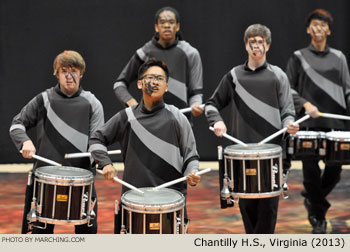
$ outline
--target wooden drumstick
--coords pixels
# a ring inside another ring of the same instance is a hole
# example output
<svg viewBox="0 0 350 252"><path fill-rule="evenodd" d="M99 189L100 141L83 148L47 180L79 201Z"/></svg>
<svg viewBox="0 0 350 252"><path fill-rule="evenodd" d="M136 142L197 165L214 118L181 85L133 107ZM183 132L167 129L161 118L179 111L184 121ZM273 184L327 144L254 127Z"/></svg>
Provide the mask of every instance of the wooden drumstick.
<svg viewBox="0 0 350 252"><path fill-rule="evenodd" d="M114 177L113 180L127 187L132 190L134 190L142 194L144 194L144 192L132 185L122 180L117 177ZM96 169L97 172L103 175L104 175L102 170Z"/></svg>
<svg viewBox="0 0 350 252"><path fill-rule="evenodd" d="M68 153L64 155L65 159L81 158L84 157L91 157L91 153L89 152L83 152L81 153ZM121 154L121 150L110 150L112 151L107 151L108 155Z"/></svg>
<svg viewBox="0 0 350 252"><path fill-rule="evenodd" d="M186 177L181 177L183 178L179 178L169 182L163 184L153 188L153 190L164 188L178 183L186 180ZM207 168L207 169L202 170L196 173L195 175L201 175L211 171L211 168Z"/></svg>
<svg viewBox="0 0 350 252"><path fill-rule="evenodd" d="M180 112L185 113L189 112L193 109L190 107L186 108L180 109ZM206 107L205 106L205 104L198 105L202 108Z"/></svg>
<svg viewBox="0 0 350 252"><path fill-rule="evenodd" d="M259 141L258 145L261 145L271 140L281 134L287 131L287 127L284 128L271 135L260 142ZM294 125L297 124L298 124L310 118L310 115L306 114L308 115L306 115L293 123Z"/></svg>
<svg viewBox="0 0 350 252"><path fill-rule="evenodd" d="M335 114L327 113L319 112L319 116L322 117L337 119L344 120L350 120L350 116L347 116Z"/></svg>
<svg viewBox="0 0 350 252"><path fill-rule="evenodd" d="M223 136L228 139L236 143L245 146L243 147L248 147L248 145L241 141L225 133L224 132ZM214 132L214 128L211 126L210 125L209 129Z"/></svg>
<svg viewBox="0 0 350 252"><path fill-rule="evenodd" d="M46 158L39 156L35 154L33 154L32 157L33 158L46 163L56 166L60 166L60 167L63 165L56 162ZM22 153L22 150L20 150L20 153Z"/></svg>

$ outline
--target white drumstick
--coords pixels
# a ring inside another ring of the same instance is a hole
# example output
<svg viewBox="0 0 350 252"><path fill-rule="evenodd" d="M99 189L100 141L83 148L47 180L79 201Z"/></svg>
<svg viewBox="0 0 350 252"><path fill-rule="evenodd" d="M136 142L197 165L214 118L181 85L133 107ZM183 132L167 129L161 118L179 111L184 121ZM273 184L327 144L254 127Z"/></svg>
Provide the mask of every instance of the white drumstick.
<svg viewBox="0 0 350 252"><path fill-rule="evenodd" d="M350 116L347 116L335 114L327 113L319 112L319 116L329 118L344 120L350 120Z"/></svg>
<svg viewBox="0 0 350 252"><path fill-rule="evenodd" d="M186 177L181 177L183 178L176 179L172 181L168 182L153 188L153 190L164 188L178 183L186 180ZM207 169L202 170L196 173L196 175L201 175L203 174L211 171L211 168L207 168Z"/></svg>
<svg viewBox="0 0 350 252"><path fill-rule="evenodd" d="M186 108L180 109L180 112L185 113L189 112L193 109L190 107ZM200 107L203 108L205 107L205 104L201 104Z"/></svg>
<svg viewBox="0 0 350 252"><path fill-rule="evenodd" d="M258 145L261 145L271 140L281 134L287 131L287 127L284 128L271 135L260 142L259 141ZM298 124L310 118L310 115L306 114L308 115L306 115L293 123L294 125L297 124Z"/></svg>
<svg viewBox="0 0 350 252"><path fill-rule="evenodd" d="M65 159L71 159L75 158L90 157L91 155L91 153L89 152L84 152L80 153L69 153L65 154ZM121 154L121 150L110 150L112 151L107 151L108 155Z"/></svg>
<svg viewBox="0 0 350 252"><path fill-rule="evenodd" d="M122 180L117 177L114 177L113 180L127 187L132 190L134 190L142 194L144 194L144 192L132 185ZM104 175L102 170L96 169L98 173L102 174L103 175Z"/></svg>
<svg viewBox="0 0 350 252"><path fill-rule="evenodd" d="M225 133L224 132L223 136L228 139L236 143L245 146L243 147L248 147L248 145L241 141ZM214 128L211 126L210 125L209 129L214 132Z"/></svg>
<svg viewBox="0 0 350 252"><path fill-rule="evenodd" d="M46 163L56 166L61 166L63 165L56 162L46 158L39 156L35 154L33 154L32 157L33 158ZM19 152L22 153L22 150Z"/></svg>

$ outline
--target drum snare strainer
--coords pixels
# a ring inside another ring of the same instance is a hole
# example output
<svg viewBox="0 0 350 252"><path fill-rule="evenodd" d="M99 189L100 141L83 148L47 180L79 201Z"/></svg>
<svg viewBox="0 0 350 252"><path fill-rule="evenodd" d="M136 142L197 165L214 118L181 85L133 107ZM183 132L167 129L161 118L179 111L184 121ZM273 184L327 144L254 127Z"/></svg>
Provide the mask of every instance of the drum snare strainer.
<svg viewBox="0 0 350 252"><path fill-rule="evenodd" d="M121 216L122 232L127 233L159 234L166 233L170 234L183 233L184 223L184 215L185 197L179 192L175 190L167 188L163 188L154 190L153 188L139 188L145 193L141 194L131 190L124 193L121 198L122 208Z"/></svg>
<svg viewBox="0 0 350 252"><path fill-rule="evenodd" d="M241 145L233 145L229 146L224 149L225 171L230 177L230 181L229 186L233 197L244 198L264 198L279 196L283 191L282 187L283 183L282 178L282 150L281 146L273 144L265 144L261 145L255 144L248 144L247 148Z"/></svg>

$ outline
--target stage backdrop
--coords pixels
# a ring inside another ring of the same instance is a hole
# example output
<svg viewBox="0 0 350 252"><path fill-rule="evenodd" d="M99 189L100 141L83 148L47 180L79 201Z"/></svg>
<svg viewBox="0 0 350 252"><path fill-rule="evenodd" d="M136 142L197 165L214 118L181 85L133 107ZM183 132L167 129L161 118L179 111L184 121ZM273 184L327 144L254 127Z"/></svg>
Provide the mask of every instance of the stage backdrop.
<svg viewBox="0 0 350 252"><path fill-rule="evenodd" d="M0 113L1 117L0 132L0 163L16 163L25 162L17 152L9 137L8 132L12 119L28 101L40 92L56 84L56 80L52 73L52 63L56 55L66 49L76 50L82 54L87 63L87 71L82 81L83 88L92 92L103 102L106 121L123 107L117 100L112 89L114 81L135 51L151 38L154 30L154 15L157 9L170 5L179 10L181 17L181 29L186 40L199 50L203 62L204 74L204 100L208 99L224 74L234 66L243 63L247 58L243 42L243 34L246 27L254 23L266 24L272 30L272 46L268 54L268 61L285 69L287 61L294 50L307 46L310 40L305 31L305 15L315 8L328 9L333 15L335 20L329 44L334 47L343 51L349 60L350 55L349 22L350 1L345 0L227 0L59 0L0 0ZM226 145L230 143L217 138L209 131L205 116L195 119L194 131L201 160L216 160L217 145L222 144ZM140 94L133 83L132 92ZM229 115L225 110L225 120L229 123ZM35 131L30 131L31 136L35 137ZM121 161L120 157L115 157L114 161ZM110 147L118 148L118 145Z"/></svg>

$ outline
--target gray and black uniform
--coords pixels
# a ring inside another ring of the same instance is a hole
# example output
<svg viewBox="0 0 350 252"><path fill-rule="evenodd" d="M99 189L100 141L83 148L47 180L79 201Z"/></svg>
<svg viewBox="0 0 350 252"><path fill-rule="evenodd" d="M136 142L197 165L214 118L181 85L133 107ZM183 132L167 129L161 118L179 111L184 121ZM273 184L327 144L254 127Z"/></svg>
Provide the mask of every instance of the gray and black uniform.
<svg viewBox="0 0 350 252"><path fill-rule="evenodd" d="M50 88L33 98L28 104L24 106L20 113L14 117L10 130L10 135L18 150L22 149L23 142L30 139L26 131L36 126L37 132L36 154L43 157L50 159L62 164L62 165L87 169L95 173L91 166L91 162L89 158L73 159L64 159L65 153L87 152L89 137L97 128L103 125L104 121L103 107L97 98L91 93L80 88L75 94L69 97L60 90L59 85ZM33 182L32 185L27 187L22 229L22 233L29 233L26 217L29 210L33 192ZM79 225L75 226L75 233L97 233L97 224L96 219L94 225L90 228L85 225ZM34 228L33 233L43 232L44 233L53 233L54 225L48 224L48 228L43 230ZM33 173L37 167L47 166L47 164L37 160L34 164ZM92 197L97 198L94 187ZM97 215L97 203L94 209Z"/></svg>
<svg viewBox="0 0 350 252"><path fill-rule="evenodd" d="M175 106L166 104L162 100L150 111L145 108L142 99L139 104L125 109L119 112L115 115L101 128L94 133L90 141L90 146L89 150L99 167L102 167L113 162L108 156L106 146L116 142L121 144L124 163L124 171L123 180L137 187L153 187L187 175L194 170L198 170L199 164L199 157L196 148L195 139L190 125L187 119ZM186 187L187 181L170 186L174 189L181 192L186 196L187 192ZM129 189L123 187L123 193Z"/></svg>
<svg viewBox="0 0 350 252"><path fill-rule="evenodd" d="M184 108L196 104L202 104L203 89L202 64L199 52L186 41L176 39L174 43L165 48L160 45L154 37L142 47L137 50L123 70L117 79L114 85L115 94L122 104L126 105L127 101L133 98L128 91L128 87L133 81L137 80L139 67L149 59L154 57L165 62L169 70L169 87L168 91L164 96L164 101L168 104L174 105L178 108Z"/></svg>
<svg viewBox="0 0 350 252"><path fill-rule="evenodd" d="M256 143L279 130L287 125L289 121L294 121L295 112L288 80L286 74L278 67L265 63L253 72L246 64L235 67L225 75L211 97L206 104L205 113L209 123L212 127L217 121L223 121L219 111L230 104L230 115L232 119L232 124L230 128L228 126L228 133L246 143ZM274 197L263 199L240 199L239 204L246 233L274 233L275 226L277 218L278 197ZM281 144L281 137L272 140L271 142L277 144Z"/></svg>
<svg viewBox="0 0 350 252"><path fill-rule="evenodd" d="M340 51L327 46L324 51L317 51L311 43L308 47L295 51L289 60L286 71L292 90L293 97L297 113L297 117L302 117L305 113L303 106L304 103L309 102L318 108L320 112L339 114L348 114L350 106L350 81L348 65L344 54ZM311 203L310 216L314 216L318 220L324 220L327 211L330 205L326 197L340 180L341 165L326 165L323 175L318 164L318 160L303 160L303 165L304 185L306 192L304 195ZM303 123L303 130L323 131L340 130L345 130L345 121L320 117L318 118L313 118Z"/></svg>

